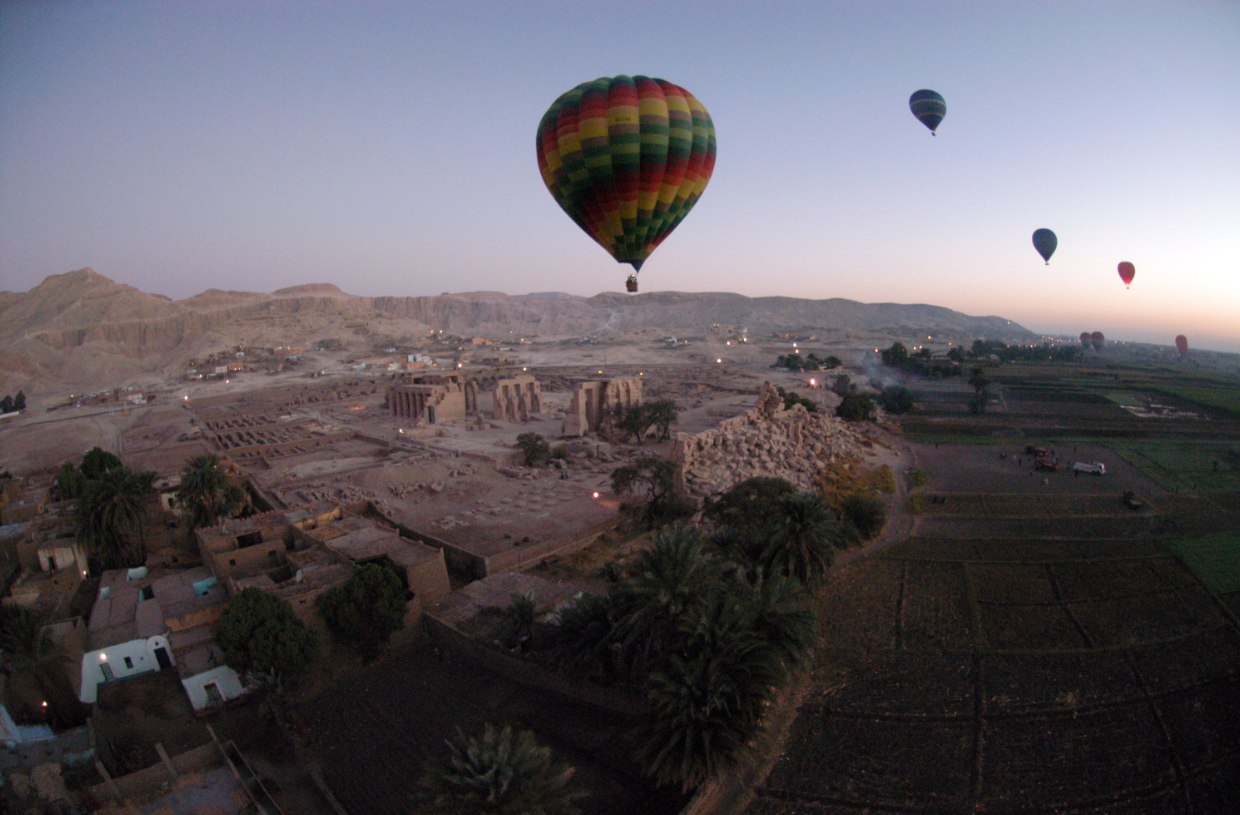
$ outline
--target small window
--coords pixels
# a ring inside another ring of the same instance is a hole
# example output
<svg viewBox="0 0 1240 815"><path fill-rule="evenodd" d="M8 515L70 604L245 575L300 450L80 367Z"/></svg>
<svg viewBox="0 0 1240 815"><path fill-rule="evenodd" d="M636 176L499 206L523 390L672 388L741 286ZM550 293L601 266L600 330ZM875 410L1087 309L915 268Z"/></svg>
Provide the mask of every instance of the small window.
<svg viewBox="0 0 1240 815"><path fill-rule="evenodd" d="M133 669L134 665L133 664L132 658L128 657L124 657L123 660L127 669Z"/></svg>
<svg viewBox="0 0 1240 815"><path fill-rule="evenodd" d="M232 566L236 566L236 560L234 559L230 559L229 561L229 565Z"/></svg>
<svg viewBox="0 0 1240 815"><path fill-rule="evenodd" d="M150 600L154 598L153 586L147 586L139 589L139 601L143 601Z"/></svg>

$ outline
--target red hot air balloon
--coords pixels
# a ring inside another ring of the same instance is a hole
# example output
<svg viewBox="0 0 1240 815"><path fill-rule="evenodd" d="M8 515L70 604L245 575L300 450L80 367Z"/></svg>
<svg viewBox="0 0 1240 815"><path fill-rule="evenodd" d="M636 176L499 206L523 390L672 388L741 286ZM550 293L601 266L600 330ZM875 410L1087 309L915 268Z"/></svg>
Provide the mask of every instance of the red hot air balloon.
<svg viewBox="0 0 1240 815"><path fill-rule="evenodd" d="M1105 337L1102 331L1094 331L1090 336L1091 342L1096 352L1100 352L1104 346L1105 342Z"/></svg>
<svg viewBox="0 0 1240 815"><path fill-rule="evenodd" d="M1118 264L1118 273L1122 281L1125 283L1126 287L1130 285L1135 276L1135 267L1131 262L1125 261Z"/></svg>
<svg viewBox="0 0 1240 815"><path fill-rule="evenodd" d="M1188 352L1188 342L1185 335L1177 335L1175 338L1175 345L1182 358L1186 356Z"/></svg>

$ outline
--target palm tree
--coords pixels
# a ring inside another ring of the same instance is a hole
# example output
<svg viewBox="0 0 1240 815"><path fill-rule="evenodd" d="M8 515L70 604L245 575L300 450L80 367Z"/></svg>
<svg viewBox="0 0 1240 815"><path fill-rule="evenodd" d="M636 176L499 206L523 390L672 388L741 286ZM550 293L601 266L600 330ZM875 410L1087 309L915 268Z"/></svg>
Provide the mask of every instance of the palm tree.
<svg viewBox="0 0 1240 815"><path fill-rule="evenodd" d="M189 512L191 529L215 525L221 518L237 516L248 504L248 498L244 490L226 471L220 457L214 454L205 454L189 459L182 472L181 484L177 491L177 498Z"/></svg>
<svg viewBox="0 0 1240 815"><path fill-rule="evenodd" d="M681 631L685 638L678 653L669 653L661 667L650 675L647 694L650 712L637 731L638 757L649 774L662 784L678 784L686 791L736 766L760 731L761 714L779 686L780 668L772 649L753 628L751 616L730 592L719 590L701 607L695 619L682 621Z"/></svg>
<svg viewBox="0 0 1240 815"><path fill-rule="evenodd" d="M134 471L126 467L103 470L98 479L88 483L76 506L76 531L78 539L84 543L90 553L100 561L104 568L142 565L145 561L145 534L148 523L147 509L148 501L153 492L154 472Z"/></svg>
<svg viewBox="0 0 1240 815"><path fill-rule="evenodd" d="M54 642L34 613L21 606L2 606L0 610L0 646L4 668L9 677L9 706L16 715L28 720L46 720L65 726L81 723L84 719L85 709L78 701L69 683L67 671L73 662Z"/></svg>
<svg viewBox="0 0 1240 815"><path fill-rule="evenodd" d="M611 597L616 623L614 635L622 664L636 677L646 672L658 655L671 651L682 619L696 609L704 595L721 574L720 564L704 552L700 535L689 527L678 526L663 530L657 535L651 548L642 553L633 566L632 577L612 590Z"/></svg>
<svg viewBox="0 0 1240 815"><path fill-rule="evenodd" d="M768 573L793 577L807 587L821 580L832 563L836 546L844 543L841 528L833 512L822 497L809 493L799 493L782 498L779 503L780 512L769 537L762 559L762 564Z"/></svg>
<svg viewBox="0 0 1240 815"><path fill-rule="evenodd" d="M427 802L425 811L438 815L574 815L580 811L574 802L584 795L567 787L575 771L571 766L555 760L550 748L541 746L531 731L514 732L511 726L498 727L488 722L480 736L469 738L459 731L456 738L448 741L449 757L429 767L423 781Z"/></svg>
<svg viewBox="0 0 1240 815"><path fill-rule="evenodd" d="M735 596L750 620L751 628L771 650L771 655L776 663L772 666L782 683L806 663L817 639L817 625L805 589L793 579L780 575L769 575L759 570L754 576L738 575L735 579Z"/></svg>

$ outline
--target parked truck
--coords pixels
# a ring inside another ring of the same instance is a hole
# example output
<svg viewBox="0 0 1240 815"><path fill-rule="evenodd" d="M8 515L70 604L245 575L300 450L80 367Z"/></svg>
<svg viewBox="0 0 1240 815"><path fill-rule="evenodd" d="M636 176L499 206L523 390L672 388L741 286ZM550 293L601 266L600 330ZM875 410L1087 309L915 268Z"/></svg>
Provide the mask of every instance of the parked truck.
<svg viewBox="0 0 1240 815"><path fill-rule="evenodd" d="M1104 463L1100 462L1095 462L1091 463L1085 462L1076 462L1072 465L1074 471L1093 474L1101 476L1106 474L1106 467Z"/></svg>

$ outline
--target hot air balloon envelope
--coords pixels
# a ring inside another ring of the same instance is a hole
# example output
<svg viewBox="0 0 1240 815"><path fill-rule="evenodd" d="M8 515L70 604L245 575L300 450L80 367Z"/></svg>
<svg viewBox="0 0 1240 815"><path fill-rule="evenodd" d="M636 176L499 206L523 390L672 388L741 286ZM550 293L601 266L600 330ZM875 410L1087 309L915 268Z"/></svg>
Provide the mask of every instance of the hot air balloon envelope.
<svg viewBox="0 0 1240 815"><path fill-rule="evenodd" d="M1089 349L1091 342L1091 332L1082 332L1079 337L1080 342L1085 349Z"/></svg>
<svg viewBox="0 0 1240 815"><path fill-rule="evenodd" d="M1118 274L1127 287L1129 286L1135 277L1135 268L1132 263L1125 261L1118 264Z"/></svg>
<svg viewBox="0 0 1240 815"><path fill-rule="evenodd" d="M1183 356L1188 353L1188 341L1185 335L1177 335L1175 339L1175 344L1179 353Z"/></svg>
<svg viewBox="0 0 1240 815"><path fill-rule="evenodd" d="M1057 246L1057 238L1054 232L1049 229L1041 228L1036 230L1033 234L1032 240L1036 250L1041 255L1048 266L1049 260Z"/></svg>
<svg viewBox="0 0 1240 815"><path fill-rule="evenodd" d="M909 100L909 105L913 115L934 133L946 114L946 106L944 98L934 90L922 89L913 93Z"/></svg>
<svg viewBox="0 0 1240 815"><path fill-rule="evenodd" d="M562 209L589 235L621 263L630 263L635 272L696 204L712 174L717 149L713 122L703 105L685 89L665 81L642 76L617 76L584 83L558 97L539 123L536 142L538 165L546 186ZM636 278L630 278L629 291L636 291Z"/></svg>
<svg viewBox="0 0 1240 815"><path fill-rule="evenodd" d="M1096 352L1099 351L1104 347L1105 339L1103 332L1099 331L1094 331L1090 336L1091 342Z"/></svg>

